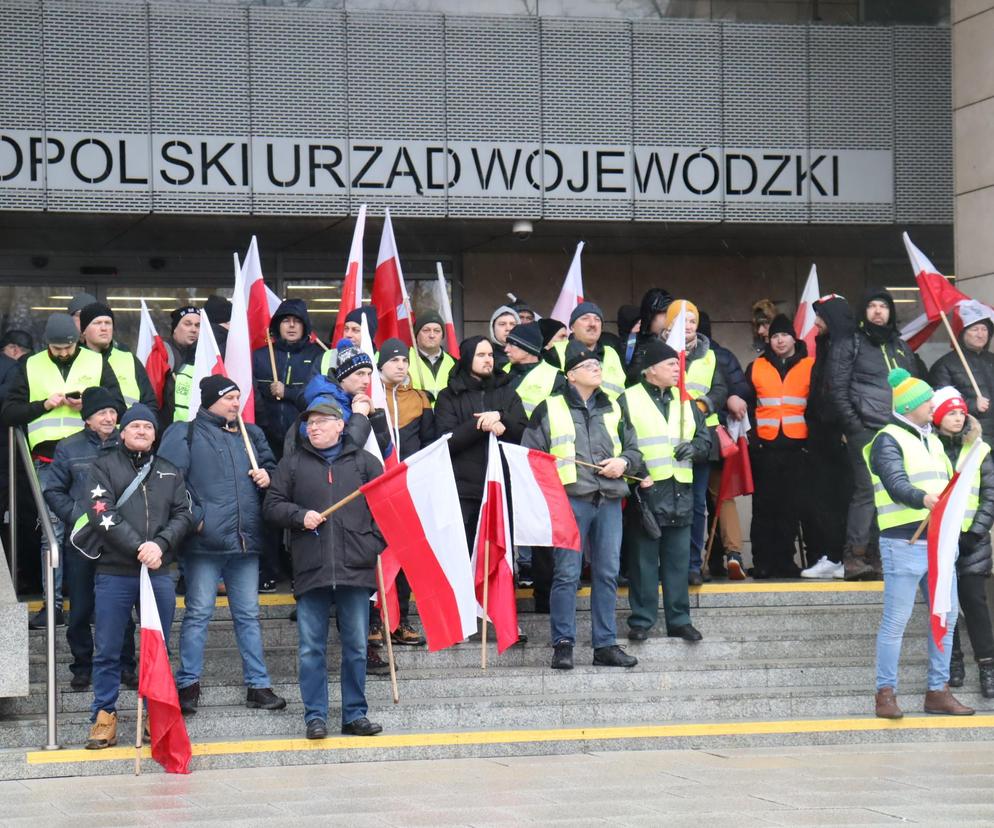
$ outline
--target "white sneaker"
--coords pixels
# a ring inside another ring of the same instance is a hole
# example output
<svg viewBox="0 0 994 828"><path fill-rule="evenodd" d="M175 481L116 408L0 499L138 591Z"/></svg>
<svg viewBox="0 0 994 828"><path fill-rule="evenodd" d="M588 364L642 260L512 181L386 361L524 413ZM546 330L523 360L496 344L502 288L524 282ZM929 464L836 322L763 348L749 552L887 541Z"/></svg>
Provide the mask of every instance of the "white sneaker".
<svg viewBox="0 0 994 828"><path fill-rule="evenodd" d="M823 556L812 566L801 571L801 577L811 579L844 579L844 567L842 563L837 564L829 560L827 556Z"/></svg>

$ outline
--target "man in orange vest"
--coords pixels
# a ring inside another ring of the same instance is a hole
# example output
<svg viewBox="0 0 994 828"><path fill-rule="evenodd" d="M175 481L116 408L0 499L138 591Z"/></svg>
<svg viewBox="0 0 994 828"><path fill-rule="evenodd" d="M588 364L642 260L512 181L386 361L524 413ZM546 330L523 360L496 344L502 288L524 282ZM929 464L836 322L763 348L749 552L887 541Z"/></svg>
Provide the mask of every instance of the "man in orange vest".
<svg viewBox="0 0 994 828"><path fill-rule="evenodd" d="M793 326L786 316L780 314L773 319L769 328L769 341L762 354L747 368L746 375L754 392L752 419L755 425L750 453L755 487L751 531L754 578L796 578L801 573L794 560L797 526L807 507L804 480L808 428L805 418L814 359L807 356L805 342L795 340Z"/></svg>

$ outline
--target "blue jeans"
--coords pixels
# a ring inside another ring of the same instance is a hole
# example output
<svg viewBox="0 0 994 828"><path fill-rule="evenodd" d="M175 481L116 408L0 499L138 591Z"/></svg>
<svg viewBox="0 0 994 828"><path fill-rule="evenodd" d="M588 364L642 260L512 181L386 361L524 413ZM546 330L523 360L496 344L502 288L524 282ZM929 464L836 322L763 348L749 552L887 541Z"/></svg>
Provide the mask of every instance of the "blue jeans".
<svg viewBox="0 0 994 828"><path fill-rule="evenodd" d="M916 593L920 590L927 600L928 592L927 542L923 539L910 546L905 540L880 537L880 549L884 579L884 598L883 615L877 637L877 653L876 688L891 687L897 690L898 664L904 631L913 611ZM952 606L946 618L947 627L943 640L943 651L939 651L931 635L930 624L926 627L929 661L927 680L929 690L941 690L948 681L953 638L958 612L958 601L955 572L952 587Z"/></svg>
<svg viewBox="0 0 994 828"><path fill-rule="evenodd" d="M217 586L220 579L224 579L237 644L242 660L244 684L250 688L269 688L271 683L264 660L258 601L259 559L257 555L239 554L192 554L185 558L186 606L181 628L180 651L181 666L177 674L177 688L184 688L199 681L203 667L203 657L208 631L208 626L215 610Z"/></svg>
<svg viewBox="0 0 994 828"><path fill-rule="evenodd" d="M330 607L334 602L342 652L340 675L343 726L365 716L368 710L365 695L367 640L371 590L365 588L340 586L336 588L324 587L310 590L297 597L297 624L299 639L299 683L305 711L305 722L320 719L328 721L328 669L326 656Z"/></svg>
<svg viewBox="0 0 994 828"><path fill-rule="evenodd" d="M63 605L63 599L62 594L65 551L65 528L63 522L50 511L51 523L60 552L60 565L54 569L54 576L55 606L61 609ZM39 529L41 536L40 556L41 560L42 584L45 585L45 576L49 546L47 536L40 524L41 517L39 516ZM40 488L44 492L50 473L50 464L35 460L34 465L39 478Z"/></svg>
<svg viewBox="0 0 994 828"><path fill-rule="evenodd" d="M690 559L690 571L700 571L702 566L702 551L705 545L707 521L707 491L711 468L708 461L693 463L693 519L691 528Z"/></svg>
<svg viewBox="0 0 994 828"><path fill-rule="evenodd" d="M570 502L585 548L589 549L591 572L591 608L592 642L594 649L617 644L615 613L622 533L622 512L620 499L602 499L599 504L571 497ZM576 593L579 585L582 566L582 555L574 550L555 548L553 552L554 571L550 595L550 619L552 643L566 642L576 644Z"/></svg>
<svg viewBox="0 0 994 828"><path fill-rule="evenodd" d="M91 710L91 721L95 721L98 711L115 712L120 687L122 640L126 628L132 618L132 609L139 606L140 580L138 575L110 575L97 572L94 581L95 604L94 647L92 679L94 698ZM167 649L175 607L175 591L172 578L166 572L151 575L151 582Z"/></svg>
<svg viewBox="0 0 994 828"><path fill-rule="evenodd" d="M86 557L74 550L68 550L64 562L70 607L66 636L73 658L70 669L74 675L91 677L94 649L94 641L91 629L95 600L94 586L97 567L97 562ZM123 633L123 642L121 650L121 667L126 672L137 674L134 642L135 622L129 613Z"/></svg>

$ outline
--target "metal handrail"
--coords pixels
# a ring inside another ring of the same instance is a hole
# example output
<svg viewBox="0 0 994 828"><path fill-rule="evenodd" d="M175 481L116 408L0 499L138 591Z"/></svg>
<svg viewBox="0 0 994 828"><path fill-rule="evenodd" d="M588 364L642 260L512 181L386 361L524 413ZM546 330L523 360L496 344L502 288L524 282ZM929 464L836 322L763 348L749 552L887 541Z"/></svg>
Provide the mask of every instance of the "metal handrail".
<svg viewBox="0 0 994 828"><path fill-rule="evenodd" d="M56 674L56 641L55 610L56 603L54 570L60 565L60 550L52 524L50 513L44 498L25 433L20 427L10 427L11 454L10 461L10 513L11 551L12 564L17 562L16 544L16 463L14 459L14 445L21 458L39 517L39 521L48 541L48 552L45 569L46 645L47 701L47 743L44 750L57 750L61 748L58 742L56 707L57 697Z"/></svg>

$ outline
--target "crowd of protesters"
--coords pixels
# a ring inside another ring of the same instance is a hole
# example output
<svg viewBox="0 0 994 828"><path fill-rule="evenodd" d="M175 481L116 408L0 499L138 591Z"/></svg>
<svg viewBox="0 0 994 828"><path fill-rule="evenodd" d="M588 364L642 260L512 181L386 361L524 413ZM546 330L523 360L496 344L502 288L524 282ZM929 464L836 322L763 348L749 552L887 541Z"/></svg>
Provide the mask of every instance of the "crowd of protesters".
<svg viewBox="0 0 994 828"><path fill-rule="evenodd" d="M878 637L876 714L898 718L897 667L903 633L928 570L925 543L909 539L977 440L984 454L960 541L958 596L949 615L944 649L930 641L926 712L968 715L948 688L964 684L966 668L955 621L962 607L984 696L994 698L994 637L984 589L992 568L990 531L994 518L994 468L988 443L994 433L994 359L988 350L994 327L988 318L966 325L958 337L978 388L952 352L927 370L899 335L893 299L887 291L870 289L856 306L834 294L815 302L817 345L811 354L789 319L767 298L752 305L753 352L746 366L713 339L708 315L691 301L656 287L618 313L618 335L605 330L605 312L591 300L579 303L565 323L540 317L521 300L495 309L485 335L467 337L450 357L441 316L427 309L413 321L414 345L387 338L373 358L359 347L363 317L375 337L377 310L367 305L346 316L343 339L326 349L317 341L303 300L284 300L271 319L272 350L254 354L254 388L242 389L223 375L200 381L200 408L191 410L200 310L192 304L173 310L167 345L170 370L159 400L140 361L114 335L114 311L85 293L48 318L40 351L24 331L7 331L0 356L2 422L24 428L64 558L51 602L30 619L33 629L66 622L62 594L70 596L67 632L74 690L94 689L89 749L115 745L118 687L137 687L132 613L141 565L149 567L167 643L177 594L185 594L176 681L184 714L198 712L208 627L218 594L227 594L249 707L278 711L287 705L270 687L259 617L259 595L290 579L300 640L299 677L308 739L328 734L327 628L333 604L341 643L342 733L371 736L382 729L367 718L365 675L387 669L378 651L388 634L399 646L425 643L410 617L410 586L398 576L401 624L387 633L369 602L383 540L362 497L326 518L321 511L382 472L379 461L362 448L373 434L382 455L405 458L446 434L468 543L472 548L482 501L489 435L552 454L580 531L583 550L519 547L514 551L519 584L533 586L536 611L550 614L551 668L572 670L577 642L576 594L584 578L590 582L592 664L630 669L638 658L617 643L616 608L619 582L628 584L627 637L636 653L657 625L662 584L665 634L692 643L704 637L691 621L689 589L715 578L884 580L884 611ZM747 423L753 483L750 569L735 500L719 500L728 426ZM222 352L232 309L226 299L212 295L207 305ZM254 394L255 424L238 425L241 397ZM386 388L386 407L377 409L369 392L374 370Z"/></svg>

